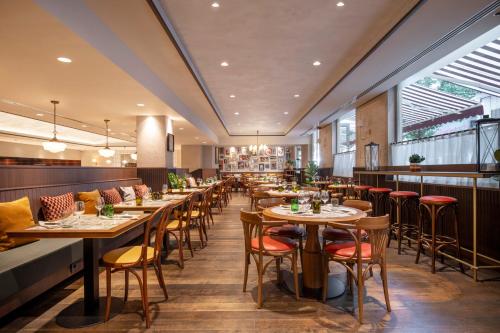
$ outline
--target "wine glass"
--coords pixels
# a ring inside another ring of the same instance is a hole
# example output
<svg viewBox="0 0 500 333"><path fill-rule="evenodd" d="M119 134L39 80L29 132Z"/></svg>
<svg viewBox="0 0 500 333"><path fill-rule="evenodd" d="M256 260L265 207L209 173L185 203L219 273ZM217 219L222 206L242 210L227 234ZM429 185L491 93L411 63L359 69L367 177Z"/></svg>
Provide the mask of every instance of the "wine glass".
<svg viewBox="0 0 500 333"><path fill-rule="evenodd" d="M97 198L95 203L95 207L97 211L97 216L99 216L101 215L101 211L104 206L105 203L103 198L102 197L98 197L100 198Z"/></svg>
<svg viewBox="0 0 500 333"><path fill-rule="evenodd" d="M300 203L302 210L304 207L304 205L306 201L306 194L302 189L301 191L299 191L298 195L299 205Z"/></svg>
<svg viewBox="0 0 500 333"><path fill-rule="evenodd" d="M304 195L303 197L304 205L304 211L308 211L310 208L310 193L307 191L303 191Z"/></svg>
<svg viewBox="0 0 500 333"><path fill-rule="evenodd" d="M79 220L82 214L83 216L85 209L85 205L83 201L76 201L74 207L74 214L79 217L78 218Z"/></svg>
<svg viewBox="0 0 500 333"><path fill-rule="evenodd" d="M168 192L168 186L167 184L163 184L162 186L162 190L161 191L164 197Z"/></svg>
<svg viewBox="0 0 500 333"><path fill-rule="evenodd" d="M321 196L321 200L325 206L329 200L329 194L328 192L323 190L322 192L321 190L320 198Z"/></svg>

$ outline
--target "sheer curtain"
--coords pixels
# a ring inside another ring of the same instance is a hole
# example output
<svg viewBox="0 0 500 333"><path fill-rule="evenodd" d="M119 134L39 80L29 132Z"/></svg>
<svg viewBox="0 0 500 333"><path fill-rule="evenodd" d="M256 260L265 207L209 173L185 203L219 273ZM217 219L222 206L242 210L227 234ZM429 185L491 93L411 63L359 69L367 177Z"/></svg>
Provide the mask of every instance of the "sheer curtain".
<svg viewBox="0 0 500 333"><path fill-rule="evenodd" d="M408 159L410 155L415 154L423 155L425 160L422 164L436 165L445 164L476 164L476 144L475 129L467 132L454 133L440 137L400 143L391 145L392 165L398 166L405 165L409 165ZM464 178L425 177L423 182L430 183L458 185L472 185L472 180ZM498 186L498 181L491 179L478 179L478 185L488 187L494 187ZM400 176L400 180L406 181L419 182L421 178L414 176Z"/></svg>
<svg viewBox="0 0 500 333"><path fill-rule="evenodd" d="M355 162L355 151L349 151L351 152L340 153L334 155L334 159L333 176L342 177L353 177L353 169Z"/></svg>

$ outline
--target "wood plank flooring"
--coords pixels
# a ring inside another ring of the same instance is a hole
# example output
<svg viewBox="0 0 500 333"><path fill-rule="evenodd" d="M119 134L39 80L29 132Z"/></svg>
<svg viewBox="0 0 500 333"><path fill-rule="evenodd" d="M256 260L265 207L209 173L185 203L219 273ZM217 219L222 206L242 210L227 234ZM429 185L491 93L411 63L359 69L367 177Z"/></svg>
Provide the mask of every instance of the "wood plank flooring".
<svg viewBox="0 0 500 333"><path fill-rule="evenodd" d="M210 229L208 247L199 250L197 231L192 236L196 250L194 258L187 257L183 271L170 261L163 265L170 299L165 301L152 270L148 277L152 315L152 327L148 331L140 317L142 313L139 290L135 281L131 279L129 299L122 314L115 317L108 323L86 328L79 331L146 332L366 332L495 332L500 326L500 285L498 281L475 283L468 277L448 267L444 267L435 275L430 274L428 257L424 256L419 265L414 265L415 251L407 248L399 257L393 247L389 251L389 289L393 311L386 314L382 288L378 269L374 269L374 277L368 280L365 292L365 324L359 325L353 311L356 307L356 288L353 295L346 294L325 304L313 299L302 298L299 302L288 292L276 286L276 273L274 269L270 269L265 280L264 299L264 309L256 309L256 283L255 264L251 266L247 293L242 293L243 269L243 237L238 211L249 206L248 199L235 193L232 201L222 215L215 215L215 226ZM53 290L17 313L15 317L1 328L0 332L35 331L46 332L65 331L54 322L57 313L82 296L82 279L77 279L71 283ZM123 273L113 274L113 288L115 297L123 295ZM101 295L105 294L104 272L101 277ZM170 259L175 259L177 254L175 250Z"/></svg>

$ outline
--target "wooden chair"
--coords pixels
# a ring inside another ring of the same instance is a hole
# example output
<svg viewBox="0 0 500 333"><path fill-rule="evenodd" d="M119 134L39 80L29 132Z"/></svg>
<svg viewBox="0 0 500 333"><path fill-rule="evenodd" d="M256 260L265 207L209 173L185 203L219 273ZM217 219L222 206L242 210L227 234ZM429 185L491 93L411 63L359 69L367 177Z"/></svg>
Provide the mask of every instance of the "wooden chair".
<svg viewBox="0 0 500 333"><path fill-rule="evenodd" d="M192 257L194 257L194 253L192 248L190 231L191 221L191 215L193 210L194 202L194 193L187 196L182 207L180 211L174 212L175 219L169 221L166 226L166 232L171 235L176 239L178 247L179 255L179 259L178 263L180 268L184 268L184 241L187 243ZM168 249L169 245L167 241L167 253L169 252ZM179 236L175 235L178 231Z"/></svg>
<svg viewBox="0 0 500 333"><path fill-rule="evenodd" d="M207 207L210 203L210 197L208 196L211 192L210 189L207 189L202 192L196 193L198 201L193 205L193 209L191 213L191 220L192 224L196 224L197 228L198 228L199 236L201 244L201 248L203 248L208 240L206 229ZM188 214L188 212L184 212L184 216Z"/></svg>
<svg viewBox="0 0 500 333"><path fill-rule="evenodd" d="M212 195L212 202L211 207L217 207L219 211L219 213L222 213L222 208L223 192L223 188L224 188L222 183L220 183L215 185L214 184L214 189Z"/></svg>
<svg viewBox="0 0 500 333"><path fill-rule="evenodd" d="M253 257L257 267L258 277L258 308L261 308L263 303L263 279L266 269L274 260L278 275L278 282L281 282L280 264L282 260L286 258L291 261L294 278L295 297L299 301L299 293L297 259L297 244L291 239L284 237L273 237L264 235L263 229L266 227L279 226L284 222L280 221L263 221L257 212L249 212L242 209L240 212L240 218L243 225L245 244L245 268L244 275L243 292L246 292L248 276L248 267L250 264L250 257ZM273 257L265 263L264 262L264 257ZM252 236L257 233L257 237Z"/></svg>
<svg viewBox="0 0 500 333"><path fill-rule="evenodd" d="M250 209L253 210L258 210L257 207L257 205L258 201L266 198L270 198L270 196L268 192L264 189L258 188L260 189L255 189L252 195L251 200L251 205Z"/></svg>
<svg viewBox="0 0 500 333"><path fill-rule="evenodd" d="M358 320L362 324L363 316L364 281L371 268L375 265L379 265L381 269L381 275L387 311L391 312L388 290L386 259L386 245L388 240L390 223L389 219L389 215L379 217L365 217L352 224L334 224L336 228L344 228L350 233L353 240L342 243L329 243L323 250L323 269L324 273L323 280L323 302L326 302L329 265L329 261L339 262L346 267L347 271L349 287L352 293L352 280L356 281L358 292ZM361 234L362 230L367 230L369 242L363 242ZM367 264L366 269L362 265ZM356 271L353 269L356 264Z"/></svg>
<svg viewBox="0 0 500 333"><path fill-rule="evenodd" d="M168 299L168 294L162 272L161 263L161 249L167 220L173 208L167 206L159 209L154 212L145 223L145 229L144 233L143 244L138 246L131 246L114 249L104 254L102 261L106 271L106 288L107 294L106 298L105 321L109 321L111 305L111 274L120 271L125 271L125 290L124 301L126 302L128 297L129 279L129 273L131 273L137 278L141 294L143 311L147 329L151 325L149 312L148 289L148 284L147 275L149 266L153 266L160 286L162 288L165 298ZM150 232L152 228L153 221L159 220L156 229L156 235L154 245L150 247ZM142 269L142 281L140 276L134 269Z"/></svg>
<svg viewBox="0 0 500 333"><path fill-rule="evenodd" d="M327 226L322 232L323 244L323 249L326 245L327 240L332 242L339 241L352 240L351 235L346 229L338 229ZM358 209L366 212L369 217L372 212L372 205L370 201L356 200L346 200L342 203L345 206ZM362 234L363 239L367 238L367 234L363 229Z"/></svg>

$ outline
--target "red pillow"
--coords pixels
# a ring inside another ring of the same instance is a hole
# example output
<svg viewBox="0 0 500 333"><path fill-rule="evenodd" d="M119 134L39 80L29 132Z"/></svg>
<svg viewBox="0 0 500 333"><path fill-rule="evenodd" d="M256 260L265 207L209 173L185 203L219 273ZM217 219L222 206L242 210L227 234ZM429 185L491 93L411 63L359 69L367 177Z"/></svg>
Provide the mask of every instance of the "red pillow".
<svg viewBox="0 0 500 333"><path fill-rule="evenodd" d="M42 208L43 214L46 220L48 221L60 219L67 216L73 211L74 207L74 197L73 193L67 193L62 195L56 196L44 196L40 197Z"/></svg>
<svg viewBox="0 0 500 333"><path fill-rule="evenodd" d="M102 197L104 198L105 204L117 204L123 201L119 193L116 189L117 188L110 188L112 189L105 190L101 190L100 192Z"/></svg>
<svg viewBox="0 0 500 333"><path fill-rule="evenodd" d="M136 195L136 197L141 197L141 198L145 196L148 192L148 188L147 186L143 184L144 185L134 185L133 188Z"/></svg>

